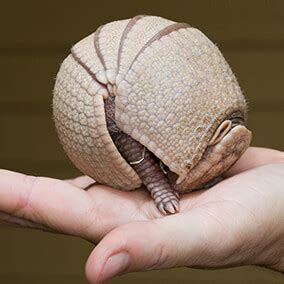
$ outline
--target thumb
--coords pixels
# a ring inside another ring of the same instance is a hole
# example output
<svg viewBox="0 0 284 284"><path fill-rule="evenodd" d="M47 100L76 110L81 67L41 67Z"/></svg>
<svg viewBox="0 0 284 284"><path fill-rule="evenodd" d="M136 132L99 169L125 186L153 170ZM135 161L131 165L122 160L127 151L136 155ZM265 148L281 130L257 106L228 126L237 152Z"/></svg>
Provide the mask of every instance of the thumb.
<svg viewBox="0 0 284 284"><path fill-rule="evenodd" d="M204 243L202 239L203 231L202 223L198 222L193 211L190 215L180 213L175 215L149 221L134 222L118 227L112 231L101 241L90 255L86 265L86 274L87 278L90 283L100 283L117 275L133 271L143 271L153 269L166 268L180 266L194 266L201 253L204 248Z"/></svg>

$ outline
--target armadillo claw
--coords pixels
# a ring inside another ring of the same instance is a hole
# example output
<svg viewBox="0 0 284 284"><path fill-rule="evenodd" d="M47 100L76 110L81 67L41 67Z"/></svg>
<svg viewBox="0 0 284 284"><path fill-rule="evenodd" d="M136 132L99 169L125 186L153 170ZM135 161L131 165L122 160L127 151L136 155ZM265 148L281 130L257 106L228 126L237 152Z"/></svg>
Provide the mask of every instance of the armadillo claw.
<svg viewBox="0 0 284 284"><path fill-rule="evenodd" d="M174 192L166 192L168 193L163 196L162 196L157 200L155 200L155 204L156 203L159 210L163 215L174 214L178 212L179 210L179 201L176 196Z"/></svg>

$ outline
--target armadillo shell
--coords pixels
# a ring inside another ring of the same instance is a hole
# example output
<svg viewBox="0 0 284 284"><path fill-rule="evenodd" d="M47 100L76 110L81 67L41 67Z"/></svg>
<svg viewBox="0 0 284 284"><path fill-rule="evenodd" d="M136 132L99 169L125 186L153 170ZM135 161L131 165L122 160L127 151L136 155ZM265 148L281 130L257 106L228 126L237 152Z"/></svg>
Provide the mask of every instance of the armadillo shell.
<svg viewBox="0 0 284 284"><path fill-rule="evenodd" d="M153 153L177 175L186 175L201 158L216 127L230 112L237 110L246 111L245 101L235 77L219 50L203 33L187 24L177 23L157 16L138 16L131 19L112 22L99 27L96 32L83 39L72 47L71 53L62 63L56 79L53 102L54 119L60 140L68 156L79 169L99 182L124 190L131 190L137 188L142 184L137 174L119 153L107 130L104 107L104 99L109 95L115 95L115 112L116 124L120 129L145 146Z"/></svg>

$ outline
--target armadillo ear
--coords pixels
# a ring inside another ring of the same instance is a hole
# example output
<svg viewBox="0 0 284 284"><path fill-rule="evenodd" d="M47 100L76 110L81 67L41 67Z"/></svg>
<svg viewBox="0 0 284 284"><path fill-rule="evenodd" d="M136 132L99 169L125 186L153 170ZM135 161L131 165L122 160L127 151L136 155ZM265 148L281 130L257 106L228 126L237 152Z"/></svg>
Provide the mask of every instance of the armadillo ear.
<svg viewBox="0 0 284 284"><path fill-rule="evenodd" d="M214 134L209 143L208 146L211 146L218 143L226 134L230 131L232 124L231 120L226 120L221 123L221 124L217 129Z"/></svg>

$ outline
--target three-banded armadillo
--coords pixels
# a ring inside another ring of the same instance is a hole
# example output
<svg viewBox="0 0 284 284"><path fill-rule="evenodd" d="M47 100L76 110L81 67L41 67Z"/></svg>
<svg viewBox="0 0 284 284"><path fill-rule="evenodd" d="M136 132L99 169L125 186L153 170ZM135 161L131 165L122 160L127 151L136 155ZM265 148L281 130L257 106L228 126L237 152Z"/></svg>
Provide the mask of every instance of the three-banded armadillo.
<svg viewBox="0 0 284 284"><path fill-rule="evenodd" d="M229 66L216 46L199 30L183 23L177 23L157 16L137 16L131 19L116 21L100 26L96 31L73 46L70 53L61 66L56 79L53 102L54 119L60 140L68 156L83 173L92 177L98 182L123 190L132 190L145 185L162 213L176 213L179 209L178 192L186 192L203 187L226 171L239 158L249 145L251 140L251 133L244 125L246 118L246 103L236 79Z"/></svg>

